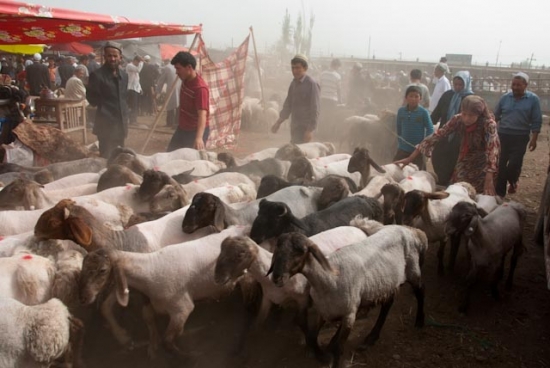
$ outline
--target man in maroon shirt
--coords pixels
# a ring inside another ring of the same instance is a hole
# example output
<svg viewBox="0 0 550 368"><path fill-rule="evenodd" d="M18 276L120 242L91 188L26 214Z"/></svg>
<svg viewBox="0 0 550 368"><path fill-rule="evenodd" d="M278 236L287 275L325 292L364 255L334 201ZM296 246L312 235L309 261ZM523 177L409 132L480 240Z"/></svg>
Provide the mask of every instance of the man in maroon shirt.
<svg viewBox="0 0 550 368"><path fill-rule="evenodd" d="M193 148L199 150L204 150L209 133L209 87L202 78L195 70L196 64L196 58L188 52L178 52L170 62L175 67L177 76L183 81L180 91L179 124L167 148L168 152L181 148Z"/></svg>

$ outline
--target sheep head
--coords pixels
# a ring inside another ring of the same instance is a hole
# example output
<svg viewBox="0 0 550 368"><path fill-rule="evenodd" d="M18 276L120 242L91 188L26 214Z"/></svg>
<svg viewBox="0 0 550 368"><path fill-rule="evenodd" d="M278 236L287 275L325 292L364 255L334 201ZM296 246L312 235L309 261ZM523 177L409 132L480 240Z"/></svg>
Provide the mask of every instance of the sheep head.
<svg viewBox="0 0 550 368"><path fill-rule="evenodd" d="M275 158L280 160L287 161L292 161L299 158L304 157L306 156L304 152L302 151L300 147L295 144L291 143L288 143L278 149L275 155Z"/></svg>
<svg viewBox="0 0 550 368"><path fill-rule="evenodd" d="M384 214L384 224L386 225L395 223L398 224L402 224L403 220L403 211L405 192L398 184L394 183L390 183L385 185L381 188L381 192L380 194L384 196L383 208Z"/></svg>
<svg viewBox="0 0 550 368"><path fill-rule="evenodd" d="M84 259L79 284L79 290L80 302L84 305L92 304L99 293L107 288L114 280L117 300L121 306L126 306L128 303L129 295L126 277L119 266L118 262L114 256L114 252L102 249L88 253Z"/></svg>
<svg viewBox="0 0 550 368"><path fill-rule="evenodd" d="M293 232L281 235L278 239L277 245L273 254L272 263L267 275L272 274L272 280L277 286L281 287L294 275L301 272L307 261L310 254L327 272L334 272L330 264L323 254L315 244L303 234Z"/></svg>
<svg viewBox="0 0 550 368"><path fill-rule="evenodd" d="M259 244L263 241L270 238L275 237L286 231L289 227L292 221L292 216L291 211L285 203L279 202L271 202L265 199L260 200L258 215L253 223L250 234L250 238L254 241Z"/></svg>
<svg viewBox="0 0 550 368"><path fill-rule="evenodd" d="M110 160L109 166L116 164L126 167L131 170L138 175L143 175L143 173L146 169L145 164L140 160L133 154L126 152L121 152L112 160Z"/></svg>
<svg viewBox="0 0 550 368"><path fill-rule="evenodd" d="M323 187L323 189L318 200L318 210L322 210L339 201L349 196L350 192L350 188L345 179L332 177L328 178L326 183Z"/></svg>
<svg viewBox="0 0 550 368"><path fill-rule="evenodd" d="M101 175L98 181L97 188L97 193L107 189L115 187L124 186L129 183L137 185L141 185L141 179L138 175L128 168L117 164L114 164L109 166L107 170Z"/></svg>
<svg viewBox="0 0 550 368"><path fill-rule="evenodd" d="M257 195L256 199L263 198L279 190L289 186L291 184L275 175L265 175L261 180L257 191Z"/></svg>
<svg viewBox="0 0 550 368"><path fill-rule="evenodd" d="M233 154L232 154L228 152L221 152L217 154L217 159L225 164L227 168L237 167L237 165L234 157Z"/></svg>
<svg viewBox="0 0 550 368"><path fill-rule="evenodd" d="M428 200L440 200L449 197L449 192L439 192L431 193L418 190L413 190L405 194L403 208L403 225L412 226L413 221L416 217L421 216L424 222L430 226L431 226L431 221L428 209Z"/></svg>
<svg viewBox="0 0 550 368"><path fill-rule="evenodd" d="M7 209L22 206L27 210L30 210L36 208L38 199L40 196L43 185L31 180L21 177L14 180L0 191L0 207Z"/></svg>
<svg viewBox="0 0 550 368"><path fill-rule="evenodd" d="M119 146L112 151L107 161L107 165L109 165L113 163L121 153L125 153L135 157L137 157L137 153L133 150L130 148L121 147Z"/></svg>
<svg viewBox="0 0 550 368"><path fill-rule="evenodd" d="M54 181L54 179L53 175L51 171L47 169L44 169L37 172L33 175L34 180L38 183L41 184L45 184L50 183Z"/></svg>
<svg viewBox="0 0 550 368"><path fill-rule="evenodd" d="M303 180L306 182L310 182L315 180L313 169L313 166L309 160L305 157L302 157L292 160L292 162L287 175L288 182L293 182Z"/></svg>
<svg viewBox="0 0 550 368"><path fill-rule="evenodd" d="M371 166L375 168L378 172L383 173L387 172L373 160L370 156L368 148L356 147L349 161L348 168L348 172L352 173L357 172L361 173L363 180L367 180L370 175L370 170Z"/></svg>
<svg viewBox="0 0 550 368"><path fill-rule="evenodd" d="M144 171L143 176L143 180L136 194L138 199L142 201L150 201L165 185L170 184L171 180L170 176L162 171L158 171L151 169Z"/></svg>
<svg viewBox="0 0 550 368"><path fill-rule="evenodd" d="M234 281L246 273L246 271L251 265L254 260L257 256L258 252L257 246L250 238L237 236L238 237L228 237L222 242L220 254L217 260L215 268L215 283L223 285L231 281Z"/></svg>
<svg viewBox="0 0 550 368"><path fill-rule="evenodd" d="M177 210L189 204L189 199L184 189L178 184L175 185L169 184L163 187L150 201L150 212L156 213L168 211L169 212Z"/></svg>
<svg viewBox="0 0 550 368"><path fill-rule="evenodd" d="M189 234L201 228L209 226L213 226L217 232L220 232L226 228L225 219L225 208L219 198L213 194L202 192L194 196L189 208L184 217L182 224L182 231Z"/></svg>
<svg viewBox="0 0 550 368"><path fill-rule="evenodd" d="M472 235L477 227L480 215L479 210L474 204L463 201L456 204L452 209L445 223L445 232L450 236L461 234L468 236Z"/></svg>
<svg viewBox="0 0 550 368"><path fill-rule="evenodd" d="M83 207L79 206L73 201L69 199L64 199L59 202L53 207L42 214L35 225L34 232L35 236L41 239L52 239L71 240L83 247L89 247L92 243L92 228L87 224L93 219L93 215Z"/></svg>

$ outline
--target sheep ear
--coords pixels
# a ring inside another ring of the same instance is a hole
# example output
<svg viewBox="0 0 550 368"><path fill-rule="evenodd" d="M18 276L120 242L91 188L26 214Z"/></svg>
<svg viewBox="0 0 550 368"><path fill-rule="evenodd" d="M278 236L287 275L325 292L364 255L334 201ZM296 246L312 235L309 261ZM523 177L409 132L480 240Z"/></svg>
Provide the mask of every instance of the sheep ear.
<svg viewBox="0 0 550 368"><path fill-rule="evenodd" d="M473 216L469 224L464 232L465 236L469 237L473 235L473 234L476 230L478 226L479 220L479 216Z"/></svg>
<svg viewBox="0 0 550 368"><path fill-rule="evenodd" d="M283 217L284 216L287 214L287 208L285 206L281 206L282 208L282 210L280 214L278 214L279 217Z"/></svg>
<svg viewBox="0 0 550 368"><path fill-rule="evenodd" d="M310 240L306 238L306 245L308 250L311 254L320 264L327 272L330 272L336 274L336 271L334 270L325 256L320 250L316 244Z"/></svg>
<svg viewBox="0 0 550 368"><path fill-rule="evenodd" d="M93 232L91 228L81 219L77 217L68 217L66 219L69 229L77 243L82 246L90 246L92 242L92 238Z"/></svg>
<svg viewBox="0 0 550 368"><path fill-rule="evenodd" d="M218 233L225 229L225 208L223 204L219 198L218 197L216 203L217 201L216 210L214 216L214 227Z"/></svg>
<svg viewBox="0 0 550 368"><path fill-rule="evenodd" d="M373 160L369 156L369 160L368 160L371 166L375 168L378 172L382 173L386 173L386 170L384 169L380 166Z"/></svg>
<svg viewBox="0 0 550 368"><path fill-rule="evenodd" d="M447 198L450 194L448 192L440 191L438 192L430 193L426 192L422 192L424 193L424 197L428 199L432 199L439 200Z"/></svg>
<svg viewBox="0 0 550 368"><path fill-rule="evenodd" d="M482 208L476 206L477 212L480 217L485 218L488 214L488 212Z"/></svg>
<svg viewBox="0 0 550 368"><path fill-rule="evenodd" d="M126 277L123 272L121 268L117 265L113 268L116 289L115 291L117 300L120 305L124 307L128 306L129 296L129 291Z"/></svg>
<svg viewBox="0 0 550 368"><path fill-rule="evenodd" d="M273 262L272 262L270 267L266 274L266 278L267 277L273 272Z"/></svg>

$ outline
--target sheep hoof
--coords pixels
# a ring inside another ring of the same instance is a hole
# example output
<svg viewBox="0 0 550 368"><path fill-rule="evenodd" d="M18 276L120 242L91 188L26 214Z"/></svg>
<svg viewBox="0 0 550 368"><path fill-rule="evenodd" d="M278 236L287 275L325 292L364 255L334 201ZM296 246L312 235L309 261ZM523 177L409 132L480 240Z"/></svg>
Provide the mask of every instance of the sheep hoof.
<svg viewBox="0 0 550 368"><path fill-rule="evenodd" d="M378 335L370 334L365 338L365 341L361 344L359 345L358 350L364 350L368 348L369 346L373 346L375 344L379 337Z"/></svg>
<svg viewBox="0 0 550 368"><path fill-rule="evenodd" d="M154 360L157 358L158 346L149 345L147 352L148 356L150 360Z"/></svg>

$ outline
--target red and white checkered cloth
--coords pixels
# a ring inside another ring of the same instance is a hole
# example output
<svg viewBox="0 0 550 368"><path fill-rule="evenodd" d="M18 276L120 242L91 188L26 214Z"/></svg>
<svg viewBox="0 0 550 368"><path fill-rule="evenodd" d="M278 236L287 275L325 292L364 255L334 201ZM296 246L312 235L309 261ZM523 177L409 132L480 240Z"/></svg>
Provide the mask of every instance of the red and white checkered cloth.
<svg viewBox="0 0 550 368"><path fill-rule="evenodd" d="M207 149L221 148L230 149L235 148L240 130L242 105L244 94L244 75L248 52L249 35L238 48L229 56L224 60L218 63L214 63L209 56L202 38L200 38L198 49L202 72L201 73L202 77L209 86L210 94L210 110L209 121L210 133L207 145Z"/></svg>

